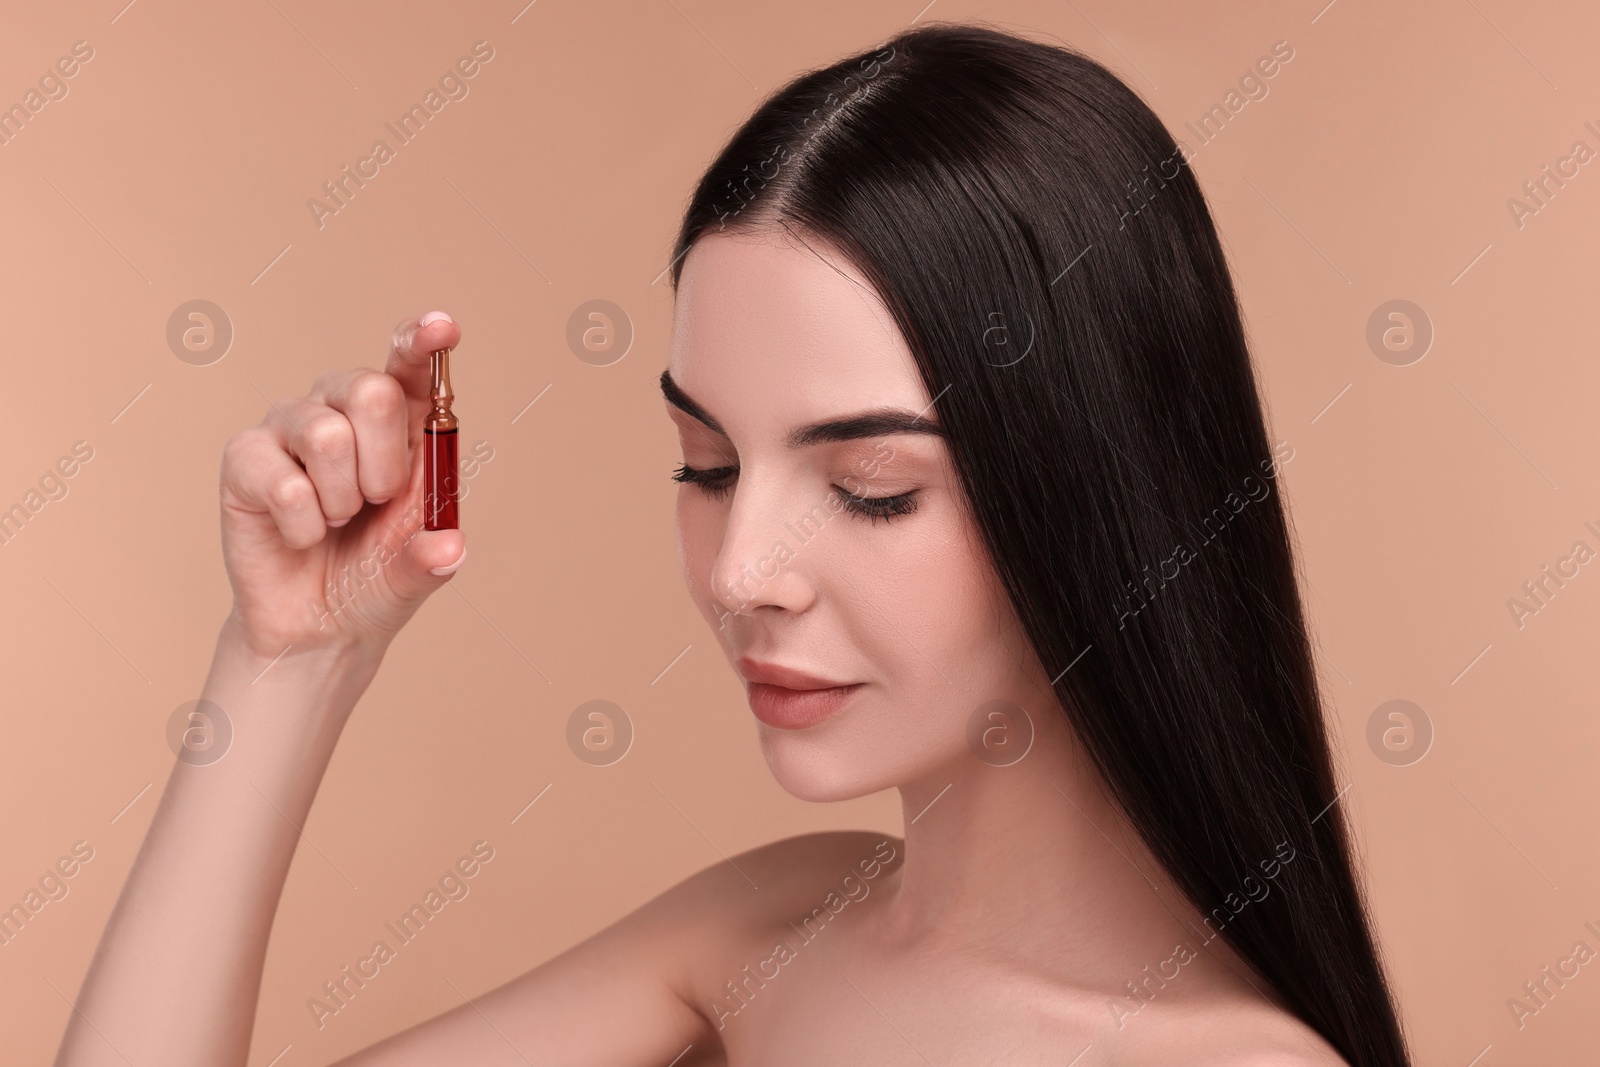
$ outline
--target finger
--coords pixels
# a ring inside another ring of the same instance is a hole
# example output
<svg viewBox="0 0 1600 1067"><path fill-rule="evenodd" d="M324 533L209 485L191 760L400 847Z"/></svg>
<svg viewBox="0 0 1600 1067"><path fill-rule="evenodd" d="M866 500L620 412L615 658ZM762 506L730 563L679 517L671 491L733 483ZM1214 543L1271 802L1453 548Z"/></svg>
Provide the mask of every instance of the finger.
<svg viewBox="0 0 1600 1067"><path fill-rule="evenodd" d="M221 479L224 506L269 516L286 546L295 549L302 549L317 543L327 534L327 521L320 504L318 494L308 475L285 450L278 436L263 426L234 435L225 448Z"/></svg>
<svg viewBox="0 0 1600 1067"><path fill-rule="evenodd" d="M360 510L364 501L358 478L355 432L346 416L326 405L295 397L275 403L266 424L277 433L285 449L301 464L315 489L328 525L341 526Z"/></svg>
<svg viewBox="0 0 1600 1067"><path fill-rule="evenodd" d="M406 494L410 506L395 520L404 537L403 546L396 559L387 570L393 591L403 600L420 600L429 595L452 576L464 561L466 550L464 534L458 529L432 531L424 530L422 497L423 465L418 462Z"/></svg>
<svg viewBox="0 0 1600 1067"><path fill-rule="evenodd" d="M364 367L326 373L317 379L308 398L344 415L354 431L357 482L363 498L375 504L383 503L405 489L409 473L408 437L410 410L402 386L393 376Z"/></svg>
<svg viewBox="0 0 1600 1067"><path fill-rule="evenodd" d="M396 328L392 338L391 349L385 371L400 382L408 398L426 403L429 396L429 355L435 350L454 347L460 342L460 329L446 313L435 311L401 323Z"/></svg>

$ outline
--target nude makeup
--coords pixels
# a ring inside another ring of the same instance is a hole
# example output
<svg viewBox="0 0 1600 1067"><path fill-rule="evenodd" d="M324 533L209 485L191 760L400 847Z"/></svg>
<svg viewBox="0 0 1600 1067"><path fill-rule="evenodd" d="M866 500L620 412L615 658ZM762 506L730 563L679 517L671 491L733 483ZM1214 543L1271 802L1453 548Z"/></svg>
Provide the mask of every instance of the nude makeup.
<svg viewBox="0 0 1600 1067"><path fill-rule="evenodd" d="M747 699L752 711L761 722L778 729L799 730L815 725L833 716L842 710L863 683L812 690L797 690L767 683L749 682L747 688Z"/></svg>

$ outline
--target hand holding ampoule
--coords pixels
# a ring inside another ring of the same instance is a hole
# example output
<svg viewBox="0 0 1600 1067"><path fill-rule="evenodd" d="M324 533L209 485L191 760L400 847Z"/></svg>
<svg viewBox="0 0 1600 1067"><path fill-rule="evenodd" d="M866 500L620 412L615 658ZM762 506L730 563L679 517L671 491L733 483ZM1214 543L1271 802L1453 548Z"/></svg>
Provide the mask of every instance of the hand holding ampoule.
<svg viewBox="0 0 1600 1067"><path fill-rule="evenodd" d="M305 397L277 401L259 425L235 435L225 450L221 476L223 553L236 600L230 623L257 652L352 642L383 647L465 555L464 535L456 530L455 417L452 413L447 352L460 341L460 329L447 315L435 311L396 328L386 369L355 368L322 374Z"/></svg>

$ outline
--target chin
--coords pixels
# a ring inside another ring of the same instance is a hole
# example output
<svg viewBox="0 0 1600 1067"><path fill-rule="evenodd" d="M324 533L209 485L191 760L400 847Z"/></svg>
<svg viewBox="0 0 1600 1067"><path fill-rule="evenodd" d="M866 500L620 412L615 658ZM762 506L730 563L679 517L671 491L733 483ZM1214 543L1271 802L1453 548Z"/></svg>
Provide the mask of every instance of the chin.
<svg viewBox="0 0 1600 1067"><path fill-rule="evenodd" d="M764 757L777 782L794 797L811 802L829 802L851 799L869 794L894 784L888 781L878 782L862 765L868 753L848 745L836 734L830 737L820 731L831 723L798 731L782 730L758 724L757 728Z"/></svg>
<svg viewBox="0 0 1600 1067"><path fill-rule="evenodd" d="M801 800L823 803L853 799L898 786L911 780L927 769L906 764L907 753L889 751L846 731L828 731L832 723L825 723L798 732L757 725L762 752L775 779L787 792Z"/></svg>

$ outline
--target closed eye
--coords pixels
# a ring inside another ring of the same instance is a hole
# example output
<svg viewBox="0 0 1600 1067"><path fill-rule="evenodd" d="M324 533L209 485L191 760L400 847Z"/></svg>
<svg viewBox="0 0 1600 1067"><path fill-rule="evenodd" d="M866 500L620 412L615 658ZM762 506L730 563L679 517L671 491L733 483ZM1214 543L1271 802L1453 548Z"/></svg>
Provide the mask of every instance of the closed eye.
<svg viewBox="0 0 1600 1067"><path fill-rule="evenodd" d="M882 519L886 522L916 511L918 491L914 490L893 496L877 497L864 497L834 486L844 503L845 510L870 522ZM680 484L693 484L713 499L721 499L733 490L733 479L738 475L738 467L696 468L681 463L671 477Z"/></svg>

